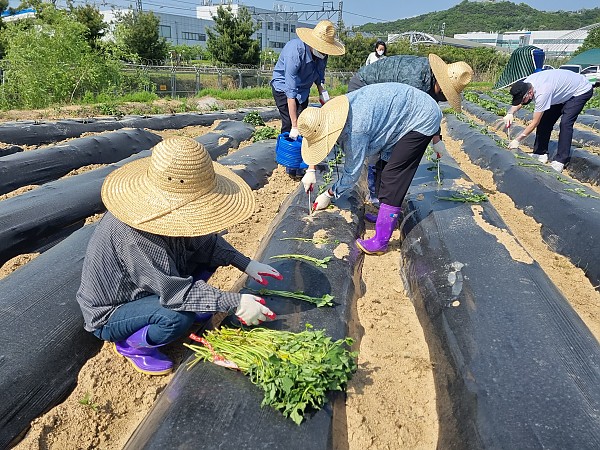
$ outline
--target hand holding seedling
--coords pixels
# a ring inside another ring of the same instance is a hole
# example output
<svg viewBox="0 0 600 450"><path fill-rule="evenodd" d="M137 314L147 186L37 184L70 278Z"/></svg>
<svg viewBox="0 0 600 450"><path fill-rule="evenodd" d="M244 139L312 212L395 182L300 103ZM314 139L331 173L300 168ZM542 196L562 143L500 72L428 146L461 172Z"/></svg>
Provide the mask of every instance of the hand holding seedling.
<svg viewBox="0 0 600 450"><path fill-rule="evenodd" d="M262 322L269 320L273 320L277 317L270 309L265 306L266 303L264 299L250 294L242 294L241 297L240 304L235 313L235 314L243 325L257 325Z"/></svg>
<svg viewBox="0 0 600 450"><path fill-rule="evenodd" d="M316 198L314 203L313 204L313 211L321 210L325 209L331 204L331 200L332 196L328 193L328 190L327 190L321 194Z"/></svg>
<svg viewBox="0 0 600 450"><path fill-rule="evenodd" d="M245 271L246 275L247 274L259 283L263 285L269 284L265 277L272 277L278 280L282 280L283 276L276 270L272 267L254 260L251 260Z"/></svg>

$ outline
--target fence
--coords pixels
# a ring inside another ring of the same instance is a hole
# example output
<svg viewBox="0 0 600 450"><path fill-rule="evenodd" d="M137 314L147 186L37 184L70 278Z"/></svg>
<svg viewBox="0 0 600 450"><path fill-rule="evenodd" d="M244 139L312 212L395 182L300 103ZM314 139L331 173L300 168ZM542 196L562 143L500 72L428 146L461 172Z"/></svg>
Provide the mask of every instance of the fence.
<svg viewBox="0 0 600 450"><path fill-rule="evenodd" d="M272 69L264 68L248 68L205 66L193 66L145 65L125 64L123 70L127 73L143 73L151 82L150 87L157 95L176 97L194 96L202 89L206 88L229 89L239 89L251 87L267 87L272 77ZM327 71L325 75L327 86L335 87L340 84L347 84L354 73L341 71Z"/></svg>

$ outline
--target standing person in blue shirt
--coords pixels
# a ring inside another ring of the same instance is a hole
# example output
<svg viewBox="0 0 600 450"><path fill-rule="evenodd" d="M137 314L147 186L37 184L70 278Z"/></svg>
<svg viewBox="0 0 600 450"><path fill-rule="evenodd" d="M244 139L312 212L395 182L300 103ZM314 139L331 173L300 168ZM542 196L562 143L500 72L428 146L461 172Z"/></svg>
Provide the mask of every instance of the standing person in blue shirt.
<svg viewBox="0 0 600 450"><path fill-rule="evenodd" d="M325 76L325 68L327 64L328 55L342 55L346 52L344 45L335 39L335 28L332 22L325 20L318 23L314 29L304 28L297 28L296 32L299 37L288 42L282 50L273 71L273 77L271 81L272 92L282 120L281 133L289 132L289 138L296 139L299 135L297 123L298 116L308 105L310 89L313 83L317 86L320 101L323 105L328 99L328 95L324 88ZM296 175L296 169L288 169L287 172L292 176Z"/></svg>
<svg viewBox="0 0 600 450"><path fill-rule="evenodd" d="M315 200L313 210L322 210L329 206L333 198L337 198L358 182L366 158L379 154L384 161L379 192L380 206L375 226L376 234L372 239L357 239L357 246L367 254L381 254L385 252L401 211L401 205L427 146L435 135L438 140L442 114L435 100L427 94L413 87L398 83L384 83L376 85L370 85L348 94L334 98L321 108L308 108L301 113L298 122L299 130L303 137L302 156L306 164L317 165L327 156L336 142L344 152L345 160L341 177Z"/></svg>

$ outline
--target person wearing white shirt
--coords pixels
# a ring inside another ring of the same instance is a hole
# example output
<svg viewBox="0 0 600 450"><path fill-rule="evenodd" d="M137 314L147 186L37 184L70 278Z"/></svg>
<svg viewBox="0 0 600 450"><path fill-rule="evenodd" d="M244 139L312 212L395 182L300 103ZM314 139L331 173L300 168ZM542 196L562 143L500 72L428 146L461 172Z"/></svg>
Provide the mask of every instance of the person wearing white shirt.
<svg viewBox="0 0 600 450"><path fill-rule="evenodd" d="M374 51L370 53L366 60L365 65L369 65L382 59L386 58L387 46L385 42L381 40L377 40L375 44Z"/></svg>
<svg viewBox="0 0 600 450"><path fill-rule="evenodd" d="M509 149L517 149L522 141L535 129L536 134L533 152L533 156L539 161L545 164L548 160L548 146L554 124L561 118L557 152L550 166L558 172L562 171L570 156L574 123L587 101L593 96L593 86L584 76L567 70L558 69L538 72L534 73L523 80L515 82L511 87L510 93L513 97L512 105L504 119L504 123L508 127L512 121L514 113L532 101L536 102L532 120L520 135L509 143Z"/></svg>

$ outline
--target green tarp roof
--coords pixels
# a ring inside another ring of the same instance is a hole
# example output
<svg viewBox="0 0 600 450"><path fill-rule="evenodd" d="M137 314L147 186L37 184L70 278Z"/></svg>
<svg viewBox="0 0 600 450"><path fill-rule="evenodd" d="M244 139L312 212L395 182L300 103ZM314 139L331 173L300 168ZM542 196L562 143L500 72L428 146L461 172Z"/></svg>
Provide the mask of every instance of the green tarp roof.
<svg viewBox="0 0 600 450"><path fill-rule="evenodd" d="M494 86L494 89L500 89L511 85L515 82L521 80L535 72L535 65L533 57L533 50L542 50L534 46L524 46L518 48L513 51L505 68Z"/></svg>
<svg viewBox="0 0 600 450"><path fill-rule="evenodd" d="M580 65L584 68L591 65L600 65L600 48L595 48L586 51L576 56L569 61L568 64L576 64Z"/></svg>

